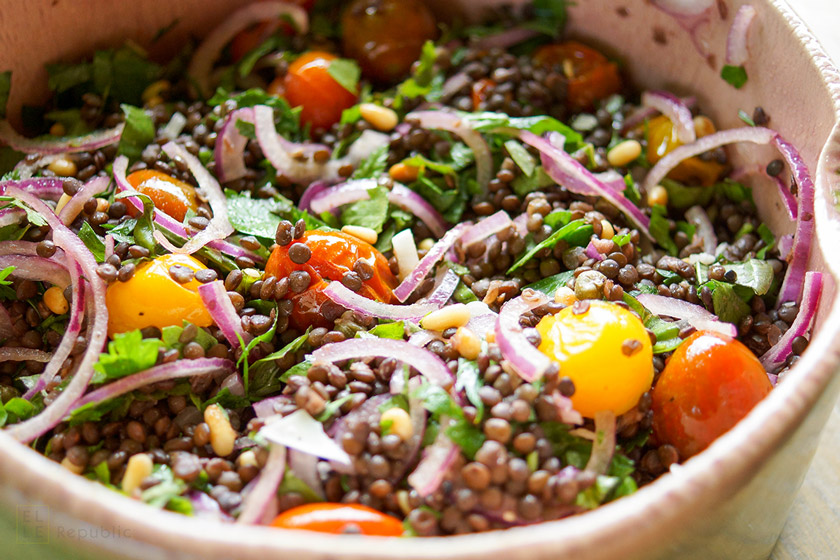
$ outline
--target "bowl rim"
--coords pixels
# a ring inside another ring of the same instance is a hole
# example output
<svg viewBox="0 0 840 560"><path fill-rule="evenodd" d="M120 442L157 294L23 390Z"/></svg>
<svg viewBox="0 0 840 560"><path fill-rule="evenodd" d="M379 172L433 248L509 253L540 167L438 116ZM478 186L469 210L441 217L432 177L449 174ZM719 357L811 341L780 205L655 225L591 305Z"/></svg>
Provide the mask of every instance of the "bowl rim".
<svg viewBox="0 0 840 560"><path fill-rule="evenodd" d="M491 553L539 552L592 553L593 538L605 544L598 557L626 550L629 544L640 543L690 522L691 509L714 503L722 491L736 492L737 482L756 470L800 425L834 375L840 363L840 347L831 344L840 331L840 293L810 347L788 377L738 425L714 442L708 449L628 497L574 517L504 530L468 535L401 540L379 538L313 534L304 531L284 530L280 539L276 529L258 526L234 526L164 511L151 514L149 507L72 473L0 431L0 452L4 454L3 469L15 472L17 490L95 526L130 528L130 537L162 551L184 551L213 558L237 553L242 558L257 558L269 553L301 554L312 557L423 558L476 558ZM818 241L827 257L840 240L840 220L828 193L840 192L840 175L828 171L840 168L840 74L816 38L785 0L767 0L766 7L777 11L786 21L798 44L812 59L832 100L836 124L820 156L816 172ZM840 260L826 259L826 265L834 277L840 277Z"/></svg>

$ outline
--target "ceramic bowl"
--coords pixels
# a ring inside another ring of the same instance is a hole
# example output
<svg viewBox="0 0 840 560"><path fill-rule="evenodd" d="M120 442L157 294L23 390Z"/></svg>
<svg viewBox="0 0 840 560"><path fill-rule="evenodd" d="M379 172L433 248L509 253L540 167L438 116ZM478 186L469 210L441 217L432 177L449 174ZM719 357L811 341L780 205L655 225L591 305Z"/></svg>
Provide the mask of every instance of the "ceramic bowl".
<svg viewBox="0 0 840 560"><path fill-rule="evenodd" d="M737 91L719 78L727 30L742 0L718 0L719 12L699 35L709 48L709 57L700 57L688 34L648 0L585 0L570 8L571 35L587 38L625 61L627 71L640 86L693 94L721 128L741 126L737 113L761 105L771 117L771 124L798 147L817 180L817 241L812 251L810 268L829 272L810 348L784 382L737 426L705 451L630 497L571 519L487 534L442 538L399 540L334 536L217 524L152 509L75 475L0 433L0 538L5 550L0 556L19 558L174 558L263 560L270 557L349 560L428 558L459 560L486 558L665 559L763 559L771 552L817 444L817 439L840 390L840 349L834 342L840 332L840 307L834 279L840 271L840 222L834 196L840 187L840 80L822 49L794 13L780 0L751 0L758 12L750 37L749 83ZM175 21L176 26L151 48L160 52L173 48L189 34L201 35L241 2L218 0L187 0L116 2L109 0L0 0L0 69L13 69L12 113L24 100L37 101L45 92L44 63L80 57L99 47L119 45L128 38L148 46L157 30ZM792 229L774 192L767 184L753 185L761 214L778 232L787 233ZM436 0L435 7L474 16L490 3L477 0ZM731 151L736 161L768 161L771 155L751 147Z"/></svg>

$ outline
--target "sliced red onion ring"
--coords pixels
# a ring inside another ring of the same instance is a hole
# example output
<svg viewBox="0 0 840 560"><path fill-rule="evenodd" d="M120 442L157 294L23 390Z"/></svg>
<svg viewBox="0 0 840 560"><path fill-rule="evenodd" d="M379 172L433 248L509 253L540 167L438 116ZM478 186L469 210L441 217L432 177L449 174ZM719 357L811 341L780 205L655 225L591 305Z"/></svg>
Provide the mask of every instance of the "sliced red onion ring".
<svg viewBox="0 0 840 560"><path fill-rule="evenodd" d="M708 254L714 255L718 244L718 240L711 222L708 216L703 208L699 206L694 206L685 211L685 216L687 221L695 226L696 230L696 236L702 240L703 244L703 251Z"/></svg>
<svg viewBox="0 0 840 560"><path fill-rule="evenodd" d="M729 31L727 39L726 58L726 64L734 66L741 66L745 64L749 57L747 42L749 31L752 23L757 14L755 8L749 4L745 4L740 7L736 13Z"/></svg>
<svg viewBox="0 0 840 560"><path fill-rule="evenodd" d="M0 125L0 141L18 152L30 154L61 154L92 151L119 142L124 126L124 122L111 129L97 131L87 135L73 138L39 139L30 139L19 134L7 120L1 120Z"/></svg>
<svg viewBox="0 0 840 560"><path fill-rule="evenodd" d="M346 360L380 357L393 357L414 368L430 382L443 387L448 387L454 382L454 378L444 362L436 355L424 349L412 345L405 341L379 338L359 338L325 345L314 351L312 355L315 362L326 362L333 363Z"/></svg>
<svg viewBox="0 0 840 560"><path fill-rule="evenodd" d="M451 132L460 137L473 152L475 158L477 175L476 179L480 188L485 191L493 175L493 163L492 156L489 146L480 133L464 123L461 118L454 114L446 111L416 111L406 115L406 120L416 120L421 127Z"/></svg>
<svg viewBox="0 0 840 560"><path fill-rule="evenodd" d="M105 285L97 273L97 265L91 253L80 239L62 223L51 209L31 194L13 185L7 183L0 186L0 194L10 195L22 201L44 218L52 229L54 243L65 251L68 259L72 259L80 266L82 274L87 281L92 296L90 308L93 312L93 317L88 322L88 345L70 382L56 399L51 403L38 415L8 428L9 435L23 442L28 442L44 434L60 422L85 391L94 373L93 365L97 360L107 338L108 312L105 300ZM80 298L78 284L73 284L73 299Z"/></svg>
<svg viewBox="0 0 840 560"><path fill-rule="evenodd" d="M369 198L369 190L378 186L377 181L370 179L349 181L322 191L311 198L310 209L317 215L334 210L344 205ZM426 224L437 237L443 237L449 226L439 212L429 203L418 194L402 184L395 183L392 190L388 194L389 202L414 215Z"/></svg>
<svg viewBox="0 0 840 560"><path fill-rule="evenodd" d="M465 72L458 72L446 80L442 86L441 97L442 100L448 100L465 88L471 85L472 80Z"/></svg>
<svg viewBox="0 0 840 560"><path fill-rule="evenodd" d="M427 330L421 330L412 334L408 339L408 343L418 347L423 348L429 344L429 343L438 338L435 334ZM392 392L399 393L401 389L394 391L394 382L392 377L391 387ZM395 372L394 376L397 376L397 372Z"/></svg>
<svg viewBox="0 0 840 560"><path fill-rule="evenodd" d="M192 504L194 517L213 520L225 523L230 523L235 520L222 510L218 502L202 491L196 490L192 490L186 495Z"/></svg>
<svg viewBox="0 0 840 560"><path fill-rule="evenodd" d="M685 105L681 99L668 92L660 91L645 91L641 96L642 105L648 107L655 109L671 120L680 142L684 144L692 143L697 139L695 131L693 119L690 109Z"/></svg>
<svg viewBox="0 0 840 560"><path fill-rule="evenodd" d="M256 524L261 521L270 503L275 496L284 476L286 467L286 448L282 445L272 445L265 465L260 472L259 479L244 499L241 513L235 522L239 524Z"/></svg>
<svg viewBox="0 0 840 560"><path fill-rule="evenodd" d="M576 426L582 425L584 422L582 415L575 409L571 399L561 394L559 390L555 390L552 396L560 421L569 425Z"/></svg>
<svg viewBox="0 0 840 560"><path fill-rule="evenodd" d="M114 254L115 245L115 241L114 237L110 234L106 234L104 240L105 249L104 250L104 257L106 261Z"/></svg>
<svg viewBox="0 0 840 560"><path fill-rule="evenodd" d="M234 308L221 279L198 286L198 293L204 305L207 309L211 317L234 350L240 347L240 337L246 344L251 336L242 329L241 319Z"/></svg>
<svg viewBox="0 0 840 560"><path fill-rule="evenodd" d="M219 58L225 46L229 44L240 32L255 24L265 21L273 21L280 22L283 17L290 18L297 32L303 34L308 30L308 17L305 11L294 4L283 2L259 2L247 6L232 13L220 25L215 27L197 48L187 68L187 75L192 79L199 90L198 95L208 97L212 92L211 74L214 65Z"/></svg>
<svg viewBox="0 0 840 560"><path fill-rule="evenodd" d="M9 361L30 361L46 363L50 361L53 355L52 353L46 352L40 350L21 347L2 347L0 350L0 362Z"/></svg>
<svg viewBox="0 0 840 560"><path fill-rule="evenodd" d="M439 262L461 237L471 226L462 223L449 230L427 253L420 261L416 268L394 289L394 294L400 302L406 301L434 267Z"/></svg>
<svg viewBox="0 0 840 560"><path fill-rule="evenodd" d="M484 37L474 42L472 46L477 49L482 50L498 49L505 50L536 37L540 35L539 31L523 27L513 27L502 32Z"/></svg>
<svg viewBox="0 0 840 560"><path fill-rule="evenodd" d="M434 493L440 486L445 476L452 467L461 451L458 447L445 433L445 429L441 429L434 443L425 449L423 457L415 469L407 478L408 484L417 491L420 496L424 498Z"/></svg>
<svg viewBox="0 0 840 560"><path fill-rule="evenodd" d="M709 23L712 10L715 6L715 0L652 0L653 5L674 18L679 25L688 32L696 49L704 58L709 56L709 46L707 41L699 39L699 31L704 25Z"/></svg>
<svg viewBox="0 0 840 560"><path fill-rule="evenodd" d="M294 449L289 449L288 454L288 465L293 474L308 486L321 500L325 500L324 488L318 470L318 466L319 460L317 456L308 453L304 453Z"/></svg>
<svg viewBox="0 0 840 560"><path fill-rule="evenodd" d="M624 136L630 131L640 126L647 120L652 118L656 115L657 110L651 107L643 107L636 110L625 119L620 130L620 134ZM696 104L696 98L692 96L679 99L680 103L690 109L692 109Z"/></svg>
<svg viewBox="0 0 840 560"><path fill-rule="evenodd" d="M817 312L823 287L823 277L822 273L810 271L805 274L802 300L799 306L800 310L791 326L782 337L779 342L761 357L761 361L765 368L769 372L776 370L784 365L793 351L792 346L794 339L800 336L806 336Z"/></svg>
<svg viewBox="0 0 840 560"><path fill-rule="evenodd" d="M698 330L711 331L720 333L735 338L737 334L737 327L730 323L722 322L717 316L700 306L674 298L652 294L638 294L637 299L646 309L655 315L664 316L686 321Z"/></svg>
<svg viewBox="0 0 840 560"><path fill-rule="evenodd" d="M17 182L13 181L8 181L0 184L0 185L9 184L16 185L24 191L35 195L42 200L47 200L58 201L64 193L63 188L63 180L56 178L36 178L32 179L25 179Z"/></svg>
<svg viewBox="0 0 840 560"><path fill-rule="evenodd" d="M87 394L76 403L76 408L92 403L107 401L143 387L163 381L188 377L209 375L221 372L235 372L235 366L232 361L221 358L200 358L191 360L185 359L156 366L138 373L121 378Z"/></svg>
<svg viewBox="0 0 840 560"><path fill-rule="evenodd" d="M421 302L410 305L398 305L388 304L369 299L349 289L339 282L330 282L324 292L332 301L350 310L361 313L367 316L392 320L406 320L417 322L430 312L438 310L442 306L427 302Z"/></svg>
<svg viewBox="0 0 840 560"><path fill-rule="evenodd" d="M537 349L523 334L523 329L520 324L520 317L526 312L552 301L545 295L532 289L525 289L520 296L505 303L501 309L495 331L496 339L503 356L514 370L527 382L532 382L542 377L554 364L548 357Z"/></svg>
<svg viewBox="0 0 840 560"><path fill-rule="evenodd" d="M311 202L315 197L328 188L327 183L323 181L317 181L310 184L304 191L301 196L298 206L299 209L308 211L310 210Z"/></svg>
<svg viewBox="0 0 840 560"><path fill-rule="evenodd" d="M462 247L466 249L472 245L500 232L510 227L513 223L508 214L503 209L494 214L480 220L463 234L460 239Z"/></svg>
<svg viewBox="0 0 840 560"><path fill-rule="evenodd" d="M596 260L601 261L605 260L605 256L599 252L597 248L591 240L587 246L584 251L587 256Z"/></svg>
<svg viewBox="0 0 840 560"><path fill-rule="evenodd" d="M595 424L595 430L597 435L593 443L591 454L586 466L585 470L593 473L597 475L606 475L609 469L616 446L616 415L611 411L605 410L596 412L594 420Z"/></svg>
<svg viewBox="0 0 840 560"><path fill-rule="evenodd" d="M284 395L280 395L278 396L264 399L252 405L256 416L263 419L279 414L284 406L295 403L291 397Z"/></svg>
<svg viewBox="0 0 840 560"><path fill-rule="evenodd" d="M37 251L38 242L19 240L8 240L0 242L0 256L14 255L33 256L38 256ZM61 250L57 249L56 254L49 258L60 265L65 261L65 253Z"/></svg>
<svg viewBox="0 0 840 560"><path fill-rule="evenodd" d="M596 179L608 187L612 188L615 191L622 194L627 187L624 176L612 169L593 175Z"/></svg>
<svg viewBox="0 0 840 560"><path fill-rule="evenodd" d="M556 147L547 140L527 131L518 131L518 135L521 140L540 151L542 163L549 176L556 182L570 191L581 195L602 197L624 213L627 218L645 235L650 237L649 229L650 219L634 204L624 196L622 192L618 192L600 181L587 169L563 150Z"/></svg>
<svg viewBox="0 0 840 560"><path fill-rule="evenodd" d="M418 457L425 434L427 423L427 412L421 399L409 396L408 401L410 418L412 429L412 436L407 442L408 450L402 462L402 465L391 473L391 480L396 486L408 470L413 467ZM417 384L412 383L409 390L414 390Z"/></svg>
<svg viewBox="0 0 840 560"><path fill-rule="evenodd" d="M70 199L59 212L59 217L65 225L71 224L83 210L84 204L95 196L105 191L110 186L110 180L108 177L98 176L86 182L78 192L74 195Z"/></svg>
<svg viewBox="0 0 840 560"><path fill-rule="evenodd" d="M787 261L793 249L794 235L788 234L780 237L778 241L778 249L781 259Z"/></svg>
<svg viewBox="0 0 840 560"><path fill-rule="evenodd" d="M272 444L284 446L331 461L346 465L351 465L352 461L349 455L331 438L325 432L322 423L312 417L305 410L301 409L285 417L277 416L267 419L264 427L260 429L259 434Z"/></svg>
<svg viewBox="0 0 840 560"><path fill-rule="evenodd" d="M216 174L220 182L224 183L241 178L246 174L246 167L244 163L244 151L249 139L241 134L236 124L240 121L254 124L254 113L252 108L241 108L228 114L218 134L214 150L214 157L216 164Z"/></svg>
<svg viewBox="0 0 840 560"><path fill-rule="evenodd" d="M10 266L15 266L12 276L27 280L48 282L61 288L65 288L71 283L71 279L67 269L56 261L46 258L35 256L15 255L0 256L0 271Z"/></svg>

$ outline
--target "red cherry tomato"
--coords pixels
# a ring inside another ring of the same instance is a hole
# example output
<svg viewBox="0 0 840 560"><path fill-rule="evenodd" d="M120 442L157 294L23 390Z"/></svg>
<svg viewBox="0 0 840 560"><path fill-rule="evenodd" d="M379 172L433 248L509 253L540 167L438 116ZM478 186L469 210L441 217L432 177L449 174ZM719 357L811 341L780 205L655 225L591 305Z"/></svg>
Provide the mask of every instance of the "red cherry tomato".
<svg viewBox="0 0 840 560"><path fill-rule="evenodd" d="M302 107L301 122L310 125L316 129L326 129L340 120L343 111L357 103L357 93L351 93L331 76L329 72L330 65L337 57L331 53L312 51L304 54L292 63L285 77L270 84L269 91L276 94L280 91L292 107Z"/></svg>
<svg viewBox="0 0 840 560"><path fill-rule="evenodd" d="M387 536L398 537L403 535L403 526L401 520L365 506L353 504L327 503L316 503L295 507L279 515L272 521L271 526L280 528L305 530L336 534L342 534L350 532L371 536Z"/></svg>
<svg viewBox="0 0 840 560"><path fill-rule="evenodd" d="M535 64L546 67L558 67L568 79L567 98L569 105L573 108L579 110L592 108L595 102L619 92L621 88L621 80L616 63L610 62L601 52L576 42L571 41L562 43L543 46L534 53Z"/></svg>
<svg viewBox="0 0 840 560"><path fill-rule="evenodd" d="M343 48L346 55L357 60L366 76L379 82L390 83L400 80L406 77L412 65L420 56L423 44L437 36L437 25L434 16L425 4L418 0L355 0L345 11L342 17L343 38Z"/></svg>
<svg viewBox="0 0 840 560"><path fill-rule="evenodd" d="M289 293L288 298L294 303L290 323L294 328L303 329L309 326L318 327L330 327L331 323L321 311L321 306L329 299L322 293L328 281L340 281L345 274L353 271L356 262L362 259L372 267L373 275L362 283L362 287L358 293L367 298L388 303L394 302L393 290L397 284L397 280L391 272L386 258L372 246L354 237L341 232L313 230L305 233L303 237L286 246L278 246L272 253L266 265L266 274L281 278L289 276L293 271L302 270L309 273L311 281L308 289L298 294ZM310 249L311 257L305 264L296 264L288 256L289 250L296 244L304 243Z"/></svg>
<svg viewBox="0 0 840 560"><path fill-rule="evenodd" d="M770 392L772 387L764 368L752 352L740 342L718 333L700 331L690 336L672 355L652 392L653 434L659 442L674 445L684 460L708 447L718 437L730 429Z"/></svg>
<svg viewBox="0 0 840 560"><path fill-rule="evenodd" d="M132 173L125 178L137 191L150 197L157 209L179 221L183 221L189 209L197 212L198 204L195 189L190 185L159 171L144 169Z"/></svg>

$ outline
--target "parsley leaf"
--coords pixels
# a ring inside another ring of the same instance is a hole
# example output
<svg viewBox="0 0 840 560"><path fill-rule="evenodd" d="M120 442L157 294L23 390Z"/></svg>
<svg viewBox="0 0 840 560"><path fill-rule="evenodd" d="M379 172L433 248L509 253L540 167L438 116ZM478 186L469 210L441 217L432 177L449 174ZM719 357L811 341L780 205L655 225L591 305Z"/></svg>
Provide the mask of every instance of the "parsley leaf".
<svg viewBox="0 0 840 560"><path fill-rule="evenodd" d="M377 178L384 172L387 167L389 146L385 145L377 149L358 166L352 177L354 179L366 179Z"/></svg>
<svg viewBox="0 0 840 560"><path fill-rule="evenodd" d="M260 199L253 199L248 191L240 194L230 190L226 190L229 219L235 230L241 233L267 239L273 239L279 224L282 219L278 213L282 206L280 202L272 198Z"/></svg>
<svg viewBox="0 0 840 560"><path fill-rule="evenodd" d="M125 333L115 334L113 339L108 345L108 351L101 353L98 361L94 366L95 373L91 382L96 384L121 378L150 368L155 365L161 343L160 339L144 339L139 329Z"/></svg>
<svg viewBox="0 0 840 560"><path fill-rule="evenodd" d="M671 237L669 222L667 216L667 211L665 207L661 205L654 205L652 208L651 218L649 230L655 241L671 255L675 257L678 253L677 245Z"/></svg>
<svg viewBox="0 0 840 560"><path fill-rule="evenodd" d="M574 271L567 271L545 278L525 287L545 293L547 295L553 296L558 289L567 285L570 280L574 277Z"/></svg>
<svg viewBox="0 0 840 560"><path fill-rule="evenodd" d="M346 206L341 215L341 221L343 225L352 225L366 227L372 229L378 233L381 233L384 224L387 219L389 205L386 188L380 186L368 190L369 195L369 199L355 202Z"/></svg>
<svg viewBox="0 0 840 560"><path fill-rule="evenodd" d="M207 103L212 106L217 106L229 100L235 101L238 108L252 107L258 105L266 105L274 109L275 124L278 133L291 141L302 140L300 124L301 107L292 109L286 100L281 97L271 95L259 88L253 88L234 95L220 87Z"/></svg>
<svg viewBox="0 0 840 560"><path fill-rule="evenodd" d="M559 241L564 240L571 246L584 246L588 241L593 231L592 226L588 224L583 220L575 220L557 230L553 234L537 245L516 261L506 273L511 274L520 268L531 259L544 249L549 248L553 248Z"/></svg>
<svg viewBox="0 0 840 560"><path fill-rule="evenodd" d="M422 48L420 57L413 75L397 86L397 94L395 100L395 108L401 108L404 98L411 99L422 97L431 102L440 100L444 81L443 75L434 73L434 65L437 58L437 49L432 41L427 41Z"/></svg>
<svg viewBox="0 0 840 560"><path fill-rule="evenodd" d="M721 78L737 89L743 88L748 79L747 73L743 66L724 65L721 72Z"/></svg>
<svg viewBox="0 0 840 560"><path fill-rule="evenodd" d="M15 266L8 266L0 271L0 299L7 300L14 299L16 298L16 294L13 288L11 288L12 281L7 279L15 270Z"/></svg>
<svg viewBox="0 0 840 560"><path fill-rule="evenodd" d="M369 330L369 334L382 338L401 340L405 338L405 323L402 321L395 321L397 322L383 323L378 325Z"/></svg>
<svg viewBox="0 0 840 560"><path fill-rule="evenodd" d="M327 70L328 74L345 89L349 92L354 95L358 93L358 85L361 73L360 67L356 61L350 59L338 58L331 61Z"/></svg>
<svg viewBox="0 0 840 560"><path fill-rule="evenodd" d="M105 259L105 244L103 239L98 236L86 220L80 230L78 235L88 249L93 255L97 263L102 263Z"/></svg>
<svg viewBox="0 0 840 560"><path fill-rule="evenodd" d="M749 315L751 308L738 293L733 285L725 282L710 280L699 288L708 287L712 292L713 305L715 314L723 321L732 323L737 325L745 316Z"/></svg>
<svg viewBox="0 0 840 560"><path fill-rule="evenodd" d="M142 109L124 103L121 107L126 116L125 125L118 146L118 155L124 155L128 157L130 161L135 161L141 158L143 150L155 139L155 127L154 122L148 114Z"/></svg>

